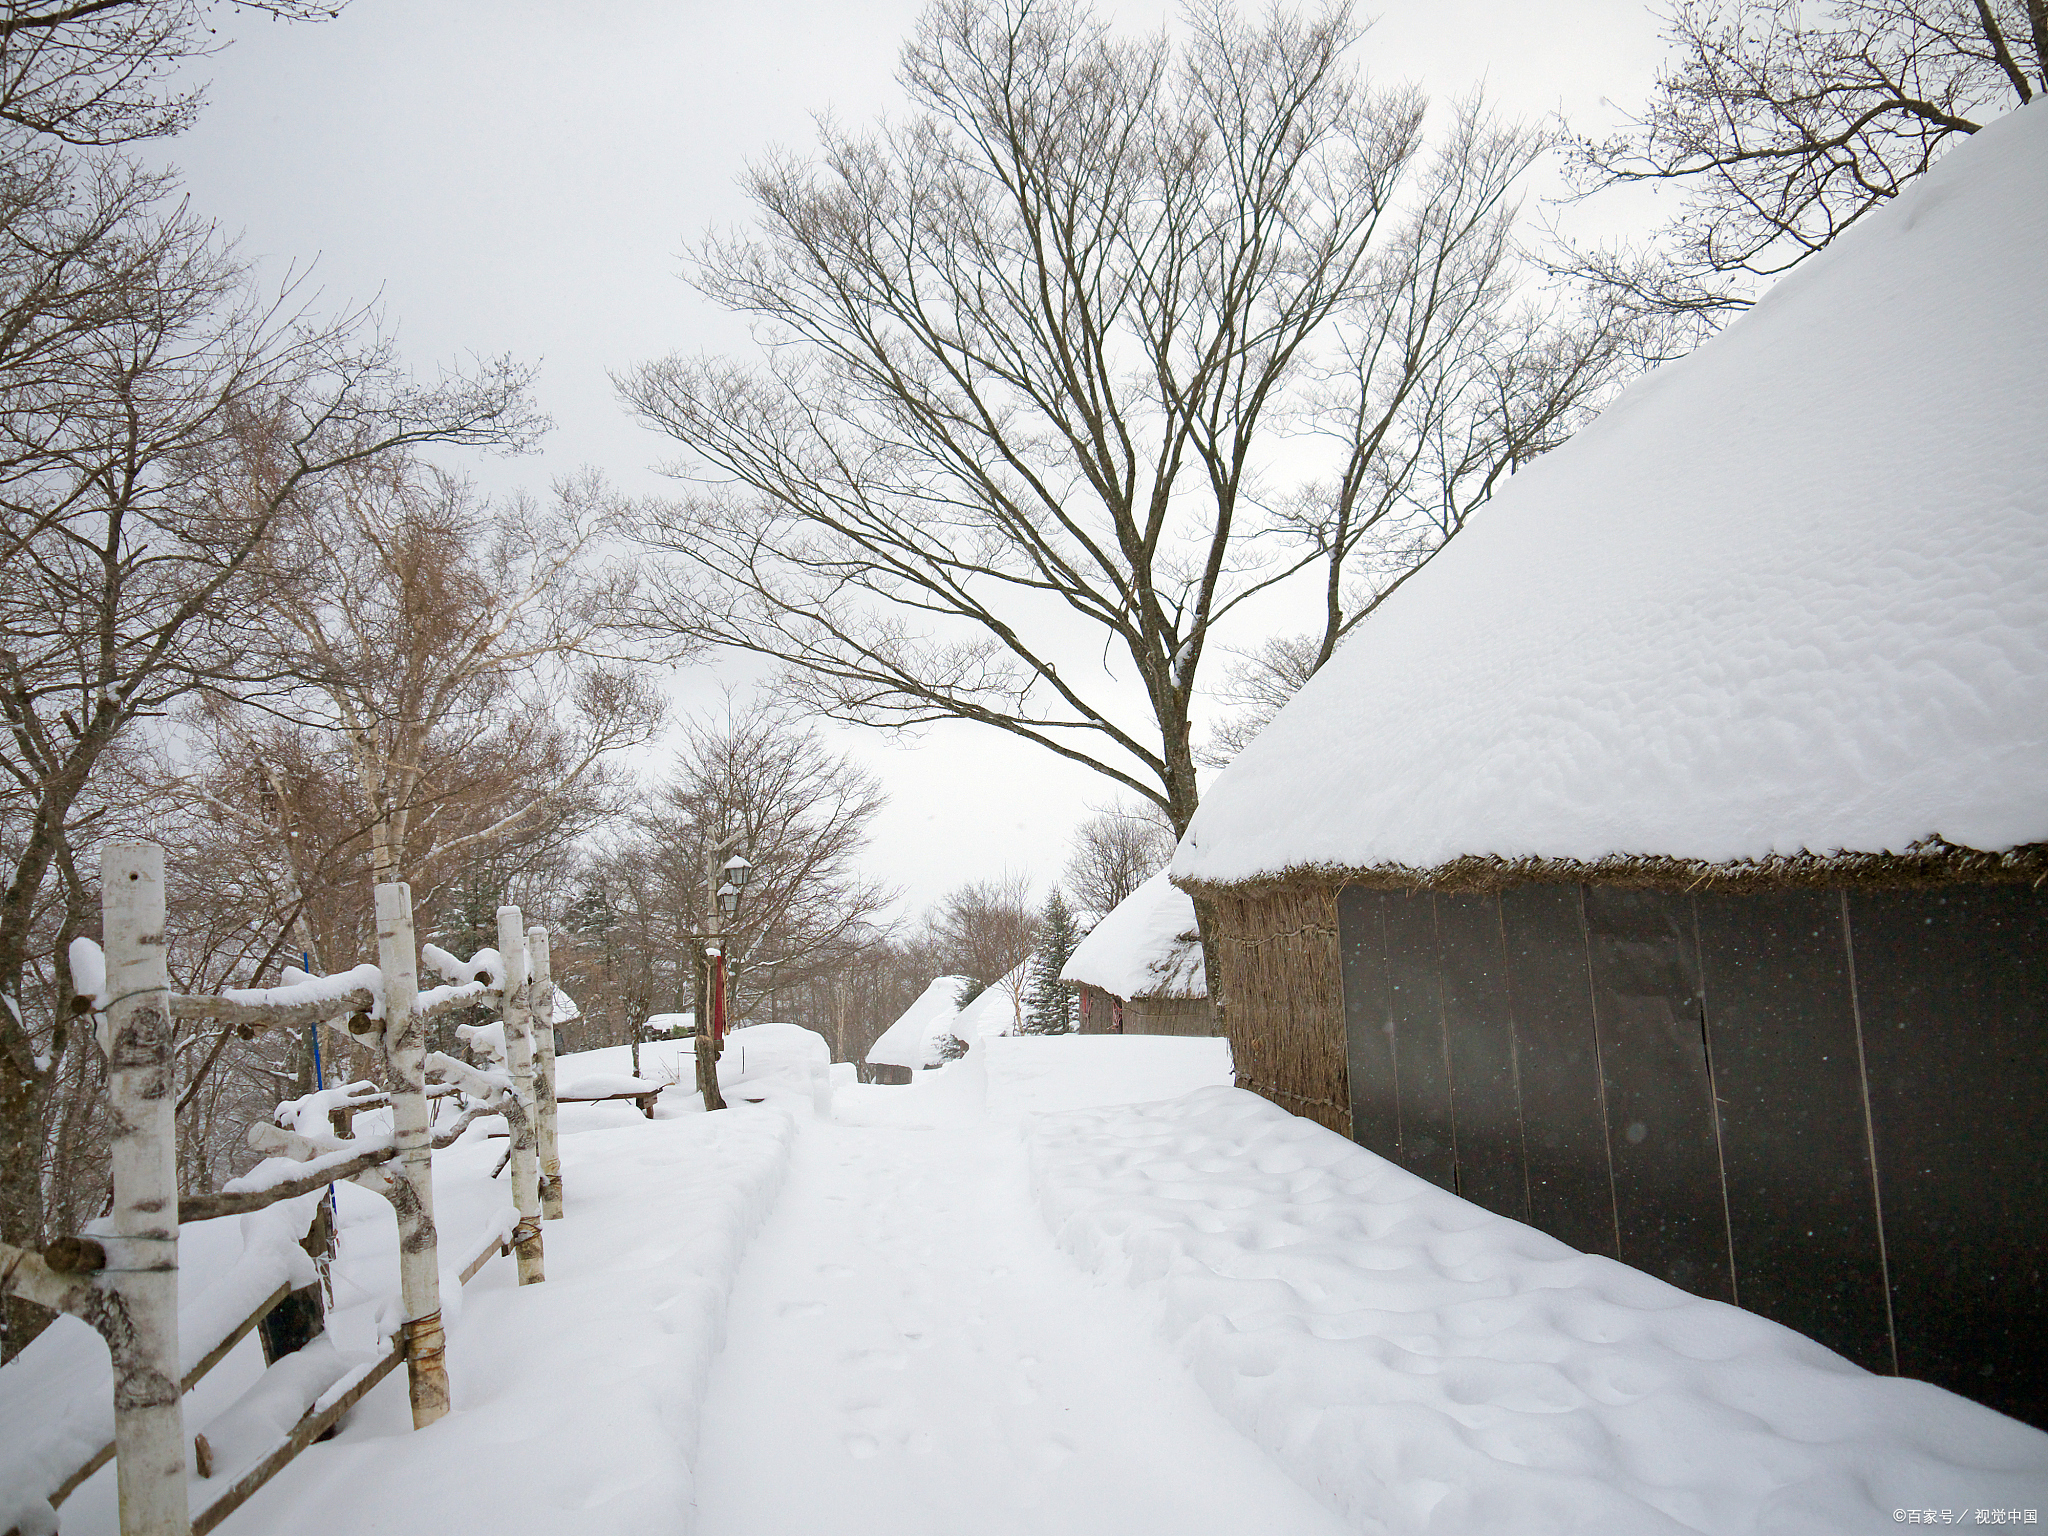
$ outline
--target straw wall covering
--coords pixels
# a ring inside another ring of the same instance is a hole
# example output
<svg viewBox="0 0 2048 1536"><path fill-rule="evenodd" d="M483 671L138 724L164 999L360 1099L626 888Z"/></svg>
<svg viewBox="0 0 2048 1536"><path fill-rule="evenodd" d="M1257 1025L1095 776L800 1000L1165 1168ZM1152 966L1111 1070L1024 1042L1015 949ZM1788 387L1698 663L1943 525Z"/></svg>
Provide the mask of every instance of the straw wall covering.
<svg viewBox="0 0 2048 1536"><path fill-rule="evenodd" d="M1222 989L1225 1032L1230 1038L1238 1084L1344 1135L1351 1133L1339 959L1335 888L1301 882L1242 896L1228 887L1208 896Z"/></svg>

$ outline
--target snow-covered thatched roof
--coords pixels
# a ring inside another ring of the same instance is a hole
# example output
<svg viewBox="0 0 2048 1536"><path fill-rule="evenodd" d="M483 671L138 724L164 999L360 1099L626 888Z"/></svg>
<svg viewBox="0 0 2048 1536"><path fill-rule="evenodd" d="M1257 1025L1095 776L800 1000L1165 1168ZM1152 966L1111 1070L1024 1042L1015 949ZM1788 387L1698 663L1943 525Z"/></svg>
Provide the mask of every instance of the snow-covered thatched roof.
<svg viewBox="0 0 2048 1536"><path fill-rule="evenodd" d="M1096 986L1119 998L1154 997L1189 999L1207 997L1206 984L1193 904L1189 896L1171 884L1165 871L1160 871L1100 920L1075 949L1061 973L1062 980Z"/></svg>
<svg viewBox="0 0 2048 1536"><path fill-rule="evenodd" d="M1574 440L1522 471L1449 547L1372 617L1210 788L1172 866L1177 879L1224 883L1315 871L1441 872L1461 859L1537 863L1677 859L1713 866L1838 853L1897 854L1926 839L1997 853L2048 841L2048 168L2048 105L2034 104L1998 120L1777 287L1719 337L1632 386Z"/></svg>
<svg viewBox="0 0 2048 1536"><path fill-rule="evenodd" d="M952 1033L958 1012L957 998L967 979L956 975L936 978L919 998L878 1038L865 1057L869 1064L907 1067L915 1072L938 1060L935 1046L945 1035Z"/></svg>
<svg viewBox="0 0 2048 1536"><path fill-rule="evenodd" d="M1026 1006L1023 997L1029 963L1028 958L1006 975L986 988L961 1012L953 1031L964 1041L993 1038L1016 1032Z"/></svg>

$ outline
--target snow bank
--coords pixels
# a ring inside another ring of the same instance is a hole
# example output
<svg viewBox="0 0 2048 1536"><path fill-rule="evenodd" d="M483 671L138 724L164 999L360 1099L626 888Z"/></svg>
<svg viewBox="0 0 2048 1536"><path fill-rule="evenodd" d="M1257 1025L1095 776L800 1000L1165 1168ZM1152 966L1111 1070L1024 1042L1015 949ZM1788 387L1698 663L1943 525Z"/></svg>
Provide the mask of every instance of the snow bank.
<svg viewBox="0 0 2048 1536"><path fill-rule="evenodd" d="M1873 1376L1797 1334L1486 1212L1245 1091L1212 1087L1166 1103L1046 1116L1028 1128L1035 1191L1059 1242L1086 1267L1136 1288L1220 1411L1362 1531L1474 1536L1545 1536L1549 1532L1863 1535L1893 1525L1895 1509L2039 1507L2048 1502L2048 1436L1926 1383Z"/></svg>
<svg viewBox="0 0 2048 1536"><path fill-rule="evenodd" d="M48 1519L48 1496L114 1437L112 1366L106 1343L91 1326L72 1316L58 1316L0 1374L0 1530L23 1518ZM249 1214L181 1225L178 1246L180 1371L188 1372L280 1285L303 1286L315 1278L313 1262L298 1245L313 1218L320 1196L312 1193ZM77 1531L70 1501L63 1508L66 1531Z"/></svg>
<svg viewBox="0 0 2048 1536"><path fill-rule="evenodd" d="M2048 105L2032 104L1988 126L1698 351L1638 382L1578 437L1517 475L1465 534L1372 617L1209 789L1172 866L1177 877L1230 882L1297 868L1435 867L1462 855L1581 859L1648 853L1716 861L1809 851L1898 851L1931 834L1990 851L2048 839L2048 388L2039 360L2048 353Z"/></svg>
<svg viewBox="0 0 2048 1536"><path fill-rule="evenodd" d="M727 1305L741 1257L781 1186L794 1132L787 1114L744 1106L716 1115L689 1115L563 1137L567 1216L545 1225L547 1283L519 1288L510 1262L492 1263L465 1292L447 1344L455 1411L425 1434L411 1431L402 1370L370 1393L335 1440L314 1446L236 1516L237 1529L361 1536L393 1531L488 1531L501 1536L694 1530L697 1445L709 1371L722 1346ZM465 1140L458 1150L494 1161L494 1148ZM466 1187L471 1164L458 1162L449 1172Z"/></svg>
<svg viewBox="0 0 2048 1536"><path fill-rule="evenodd" d="M997 1116L1121 1105L1174 1098L1203 1087L1230 1087L1235 1080L1229 1040L1215 1037L1072 1035L1016 1036L984 1042L988 1109Z"/></svg>
<svg viewBox="0 0 2048 1536"><path fill-rule="evenodd" d="M1063 980L1097 986L1120 998L1159 997L1194 999L1206 997L1206 984L1193 901L1162 871L1147 880L1113 910L1101 918L1073 952L1061 974Z"/></svg>
<svg viewBox="0 0 2048 1536"><path fill-rule="evenodd" d="M953 1032L959 1011L957 997L969 978L944 975L934 980L911 1006L877 1039L865 1056L869 1064L905 1067L914 1071L935 1065L938 1061L937 1046L942 1039Z"/></svg>

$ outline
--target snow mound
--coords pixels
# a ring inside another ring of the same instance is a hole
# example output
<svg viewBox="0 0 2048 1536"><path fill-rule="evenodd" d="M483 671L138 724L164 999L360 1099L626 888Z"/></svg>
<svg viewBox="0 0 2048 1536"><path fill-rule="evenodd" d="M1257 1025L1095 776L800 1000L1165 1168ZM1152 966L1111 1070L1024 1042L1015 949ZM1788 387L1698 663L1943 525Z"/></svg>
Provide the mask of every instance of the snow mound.
<svg viewBox="0 0 2048 1536"><path fill-rule="evenodd" d="M2039 1507L2048 1500L2048 1435L1923 1382L1873 1376L1794 1332L1495 1216L1246 1091L1210 1087L1166 1103L1045 1116L1028 1127L1035 1191L1059 1242L1086 1267L1134 1287L1222 1413L1362 1531L1470 1536L1542 1536L1579 1532L1846 1535L1890 1527L1894 1509Z"/></svg>
<svg viewBox="0 0 2048 1536"><path fill-rule="evenodd" d="M997 1118L1172 1099L1199 1088L1234 1084L1233 1060L1229 1040L1218 1037L1071 1035L1015 1036L984 1042L987 1108Z"/></svg>
<svg viewBox="0 0 2048 1536"><path fill-rule="evenodd" d="M48 1496L114 1436L113 1373L109 1349L99 1333L77 1317L59 1315L0 1372L0 1511L10 1521L49 1516ZM313 1263L298 1244L314 1217L320 1195L310 1194L251 1213L180 1225L178 1242L180 1371L189 1371L280 1285L302 1286L317 1278Z"/></svg>
<svg viewBox="0 0 2048 1536"><path fill-rule="evenodd" d="M939 976L872 1045L864 1058L869 1064L904 1067L915 1071L934 1065L938 1061L937 1046L944 1037L952 1033L959 1010L957 999L968 978L957 976Z"/></svg>
<svg viewBox="0 0 2048 1536"><path fill-rule="evenodd" d="M597 1073L580 1075L572 1080L562 1080L557 1090L557 1099L601 1098L609 1095L627 1093L659 1093L665 1084L635 1077L629 1073Z"/></svg>
<svg viewBox="0 0 2048 1536"><path fill-rule="evenodd" d="M1520 473L1468 530L1355 634L1209 789L1172 866L1177 878L1228 883L1299 868L1437 867L1463 855L1586 860L1641 853L1718 861L1813 852L1898 852L1931 835L1987 851L2048 840L2048 381L2039 360L2048 353L2048 105L2032 104L1990 125L1696 352L1641 379L1573 440Z"/></svg>
<svg viewBox="0 0 2048 1536"><path fill-rule="evenodd" d="M735 1028L728 1033L716 1068L722 1093L757 1100L788 1095L812 1100L821 1080L829 1084L830 1047L823 1035L792 1023L764 1022Z"/></svg>
<svg viewBox="0 0 2048 1536"><path fill-rule="evenodd" d="M1097 986L1120 998L1153 997L1196 999L1207 997L1206 984L1193 901L1162 871L1141 884L1129 897L1101 918L1069 958L1060 979Z"/></svg>

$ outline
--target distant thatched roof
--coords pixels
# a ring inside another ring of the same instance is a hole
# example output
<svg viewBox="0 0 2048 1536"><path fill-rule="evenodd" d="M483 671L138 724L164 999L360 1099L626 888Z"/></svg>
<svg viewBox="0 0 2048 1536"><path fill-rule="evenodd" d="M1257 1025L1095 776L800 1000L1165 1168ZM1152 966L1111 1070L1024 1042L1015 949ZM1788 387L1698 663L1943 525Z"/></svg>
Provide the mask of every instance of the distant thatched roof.
<svg viewBox="0 0 2048 1536"><path fill-rule="evenodd" d="M1099 987L1120 998L1200 999L1208 996L1195 912L1189 896L1171 884L1164 870L1147 881L1099 921L1071 955L1062 972L1062 981Z"/></svg>

